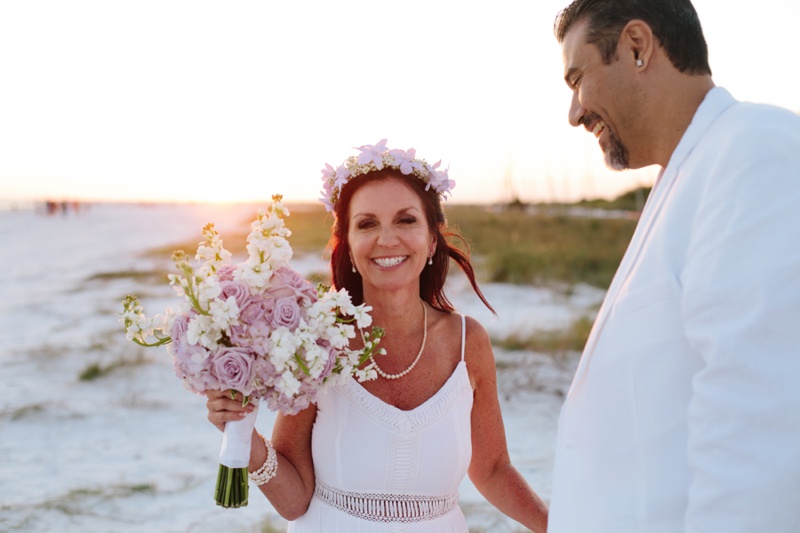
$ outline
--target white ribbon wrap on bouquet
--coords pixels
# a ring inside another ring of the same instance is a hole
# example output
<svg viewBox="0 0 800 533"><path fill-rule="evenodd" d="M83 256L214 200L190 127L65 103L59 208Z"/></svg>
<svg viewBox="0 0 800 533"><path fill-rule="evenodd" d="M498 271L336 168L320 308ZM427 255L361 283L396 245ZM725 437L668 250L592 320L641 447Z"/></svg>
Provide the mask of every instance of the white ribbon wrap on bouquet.
<svg viewBox="0 0 800 533"><path fill-rule="evenodd" d="M251 448L252 433L257 416L258 409L258 405L253 402L256 408L244 418L240 420L226 422L223 435L223 439L220 454L220 463L225 466L231 468L247 468L249 464Z"/></svg>

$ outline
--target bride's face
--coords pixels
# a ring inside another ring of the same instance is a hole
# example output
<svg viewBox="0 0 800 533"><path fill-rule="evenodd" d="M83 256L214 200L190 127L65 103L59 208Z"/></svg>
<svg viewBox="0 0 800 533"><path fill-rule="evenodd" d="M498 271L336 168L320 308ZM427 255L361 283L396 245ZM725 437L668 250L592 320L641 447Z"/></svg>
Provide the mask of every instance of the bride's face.
<svg viewBox="0 0 800 533"><path fill-rule="evenodd" d="M371 290L390 291L410 290L419 293L419 277L434 246L421 201L415 192L400 179L390 178L365 184L352 197L349 212L348 241L354 263L362 278L365 294Z"/></svg>

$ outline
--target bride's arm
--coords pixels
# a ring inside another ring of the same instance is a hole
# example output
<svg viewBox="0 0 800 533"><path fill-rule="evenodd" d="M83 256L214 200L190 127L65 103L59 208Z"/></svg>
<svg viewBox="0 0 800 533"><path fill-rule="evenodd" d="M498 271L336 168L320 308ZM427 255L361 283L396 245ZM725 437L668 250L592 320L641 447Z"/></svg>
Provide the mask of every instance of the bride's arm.
<svg viewBox="0 0 800 533"><path fill-rule="evenodd" d="M469 469L469 476L475 486L485 498L502 512L537 533L545 533L547 529L547 505L535 492L512 464L508 453L504 426L498 398L495 361L488 333L477 321L468 318L466 348L467 366L473 386L474 399L471 418L472 446L472 457Z"/></svg>
<svg viewBox="0 0 800 533"><path fill-rule="evenodd" d="M317 409L313 405L293 416L278 413L272 435L272 444L276 451L278 464L276 476L259 487L278 513L287 520L295 520L306 512L314 491L315 483L311 446L311 435ZM242 407L242 399L232 400L228 391L207 391L208 420L222 431L226 421L241 420L253 407ZM249 471L254 472L263 465L267 457L266 445L260 436L254 431L252 437Z"/></svg>

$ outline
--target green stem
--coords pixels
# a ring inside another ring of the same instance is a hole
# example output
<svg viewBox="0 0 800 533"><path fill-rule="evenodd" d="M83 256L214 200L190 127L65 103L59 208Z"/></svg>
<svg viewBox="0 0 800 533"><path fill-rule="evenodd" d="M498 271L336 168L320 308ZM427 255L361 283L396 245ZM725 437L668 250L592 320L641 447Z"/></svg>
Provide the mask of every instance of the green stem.
<svg viewBox="0 0 800 533"><path fill-rule="evenodd" d="M158 340L155 342L151 343L135 338L134 337L133 342L143 347L157 347L171 342L171 337L167 336L168 337L156 337Z"/></svg>
<svg viewBox="0 0 800 533"><path fill-rule="evenodd" d="M247 506L249 489L248 482L247 468L230 468L220 464L218 472L217 483L215 489L215 498L217 505L226 508L237 508Z"/></svg>

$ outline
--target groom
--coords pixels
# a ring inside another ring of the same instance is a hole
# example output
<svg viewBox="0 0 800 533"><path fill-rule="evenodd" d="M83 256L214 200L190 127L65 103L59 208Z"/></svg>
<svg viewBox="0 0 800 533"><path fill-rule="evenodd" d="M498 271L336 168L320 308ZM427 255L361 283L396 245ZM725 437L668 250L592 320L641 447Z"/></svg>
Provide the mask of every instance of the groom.
<svg viewBox="0 0 800 533"><path fill-rule="evenodd" d="M662 167L635 233L600 310L561 413L550 512L550 533L630 532L785 533L800 531L800 117L783 109L740 102L713 83L700 23L690 0L575 0L556 18L555 31L563 52L565 80L573 94L568 121L594 134L609 166L618 170L656 164ZM786 68L794 68L791 50L767 50L763 53L788 53Z"/></svg>

